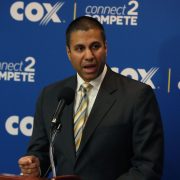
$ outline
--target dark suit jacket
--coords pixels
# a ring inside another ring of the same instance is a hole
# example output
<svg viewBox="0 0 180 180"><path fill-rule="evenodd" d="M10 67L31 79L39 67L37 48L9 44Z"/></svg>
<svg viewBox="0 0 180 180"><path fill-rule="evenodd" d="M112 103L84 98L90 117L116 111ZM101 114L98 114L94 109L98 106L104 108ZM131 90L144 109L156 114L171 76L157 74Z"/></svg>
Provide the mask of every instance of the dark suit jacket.
<svg viewBox="0 0 180 180"><path fill-rule="evenodd" d="M62 127L61 131L56 137L54 147L54 154L57 167L57 175L75 174L81 176L83 180L160 180L162 172L163 154L163 144L162 127L160 115L156 99L150 86L146 85L113 72L109 68L103 81L85 127L79 151L76 156L75 151L73 129L73 106L74 102L66 106L61 117ZM34 126L33 133L28 150L28 154L32 154L39 157L41 164L42 175L48 169L49 165L48 151L49 145L50 126L53 114L56 108L58 102L57 97L60 90L64 87L72 87L75 91L77 82L76 75L65 80L46 87L43 91L38 101L34 122Z"/></svg>

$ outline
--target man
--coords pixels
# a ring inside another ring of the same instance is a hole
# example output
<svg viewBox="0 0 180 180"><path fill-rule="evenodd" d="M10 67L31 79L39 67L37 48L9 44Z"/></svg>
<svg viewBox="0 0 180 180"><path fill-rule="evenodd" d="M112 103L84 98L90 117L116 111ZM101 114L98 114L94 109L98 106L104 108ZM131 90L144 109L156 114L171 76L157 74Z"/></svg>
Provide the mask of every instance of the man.
<svg viewBox="0 0 180 180"><path fill-rule="evenodd" d="M57 134L54 144L54 158L56 165L56 171L57 175L62 175L73 174L78 175L84 180L160 180L162 174L163 154L163 136L161 120L156 99L152 90L149 86L123 76L114 72L106 65L107 47L105 34L102 25L96 20L90 17L79 17L70 24L66 32L66 44L67 53L72 65L77 72L77 75L46 87L43 91L38 101L34 122L33 132L27 155L19 159L19 164L22 174L33 176L44 176L48 170L50 164L49 159L49 147L51 119L58 103L57 97L60 90L66 87L71 87L75 92L75 99L71 104L66 106L61 117L62 128L61 132ZM80 130L76 127L77 114L81 116L81 112L77 112L82 104L81 102L86 100L84 111L86 110L83 123ZM89 83L89 88L86 92L86 99L80 96L83 83Z"/></svg>

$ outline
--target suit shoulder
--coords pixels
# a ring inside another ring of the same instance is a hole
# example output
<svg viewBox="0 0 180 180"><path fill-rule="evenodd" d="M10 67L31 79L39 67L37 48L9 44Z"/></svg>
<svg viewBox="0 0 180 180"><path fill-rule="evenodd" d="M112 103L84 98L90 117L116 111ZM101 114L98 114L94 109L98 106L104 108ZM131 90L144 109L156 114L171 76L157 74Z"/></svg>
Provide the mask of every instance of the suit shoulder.
<svg viewBox="0 0 180 180"><path fill-rule="evenodd" d="M112 72L114 77L115 77L116 81L118 87L125 90L127 92L136 92L146 89L152 91L152 90L151 86L139 81L133 79L129 77L127 77L118 73L114 72Z"/></svg>
<svg viewBox="0 0 180 180"><path fill-rule="evenodd" d="M57 95L60 91L62 89L65 87L71 87L72 85L76 80L76 76L73 76L69 77L65 79L55 82L44 87L42 91L44 92L42 93L48 94L52 94L50 95L54 94Z"/></svg>
<svg viewBox="0 0 180 180"><path fill-rule="evenodd" d="M64 79L53 83L46 86L44 87L47 88L54 88L60 85L63 86L67 83L73 80L74 80L75 76L71 76L69 77Z"/></svg>
<svg viewBox="0 0 180 180"><path fill-rule="evenodd" d="M111 85L115 84L114 87L115 85L114 91L116 88L118 94L117 98L119 98L121 102L124 98L124 102L131 104L133 104L142 100L147 102L151 99L152 101L152 99L156 101L156 98L154 90L151 87L151 86L133 79L130 78L114 72L112 74L111 81ZM112 81L114 82L116 83L112 83Z"/></svg>

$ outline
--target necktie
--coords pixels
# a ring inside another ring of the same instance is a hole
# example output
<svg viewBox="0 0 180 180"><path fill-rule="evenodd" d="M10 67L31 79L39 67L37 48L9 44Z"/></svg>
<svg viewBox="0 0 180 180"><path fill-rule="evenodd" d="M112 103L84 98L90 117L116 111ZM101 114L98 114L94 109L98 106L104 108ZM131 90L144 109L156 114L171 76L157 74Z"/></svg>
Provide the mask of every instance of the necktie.
<svg viewBox="0 0 180 180"><path fill-rule="evenodd" d="M76 152L78 151L80 144L82 136L83 131L87 116L88 101L88 97L87 93L90 89L92 86L91 84L87 83L83 83L80 88L81 92L81 97L79 105L76 112L74 116L74 134L75 142Z"/></svg>

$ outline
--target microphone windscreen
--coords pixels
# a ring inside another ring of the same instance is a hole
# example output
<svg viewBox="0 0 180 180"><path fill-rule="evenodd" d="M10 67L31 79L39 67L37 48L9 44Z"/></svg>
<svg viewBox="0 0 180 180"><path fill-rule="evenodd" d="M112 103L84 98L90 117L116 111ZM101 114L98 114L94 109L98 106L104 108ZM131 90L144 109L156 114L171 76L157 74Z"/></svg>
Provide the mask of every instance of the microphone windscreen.
<svg viewBox="0 0 180 180"><path fill-rule="evenodd" d="M68 105L73 101L75 94L74 90L72 88L68 87L64 87L60 92L58 97L58 101L61 101L59 100L64 99L66 104Z"/></svg>

